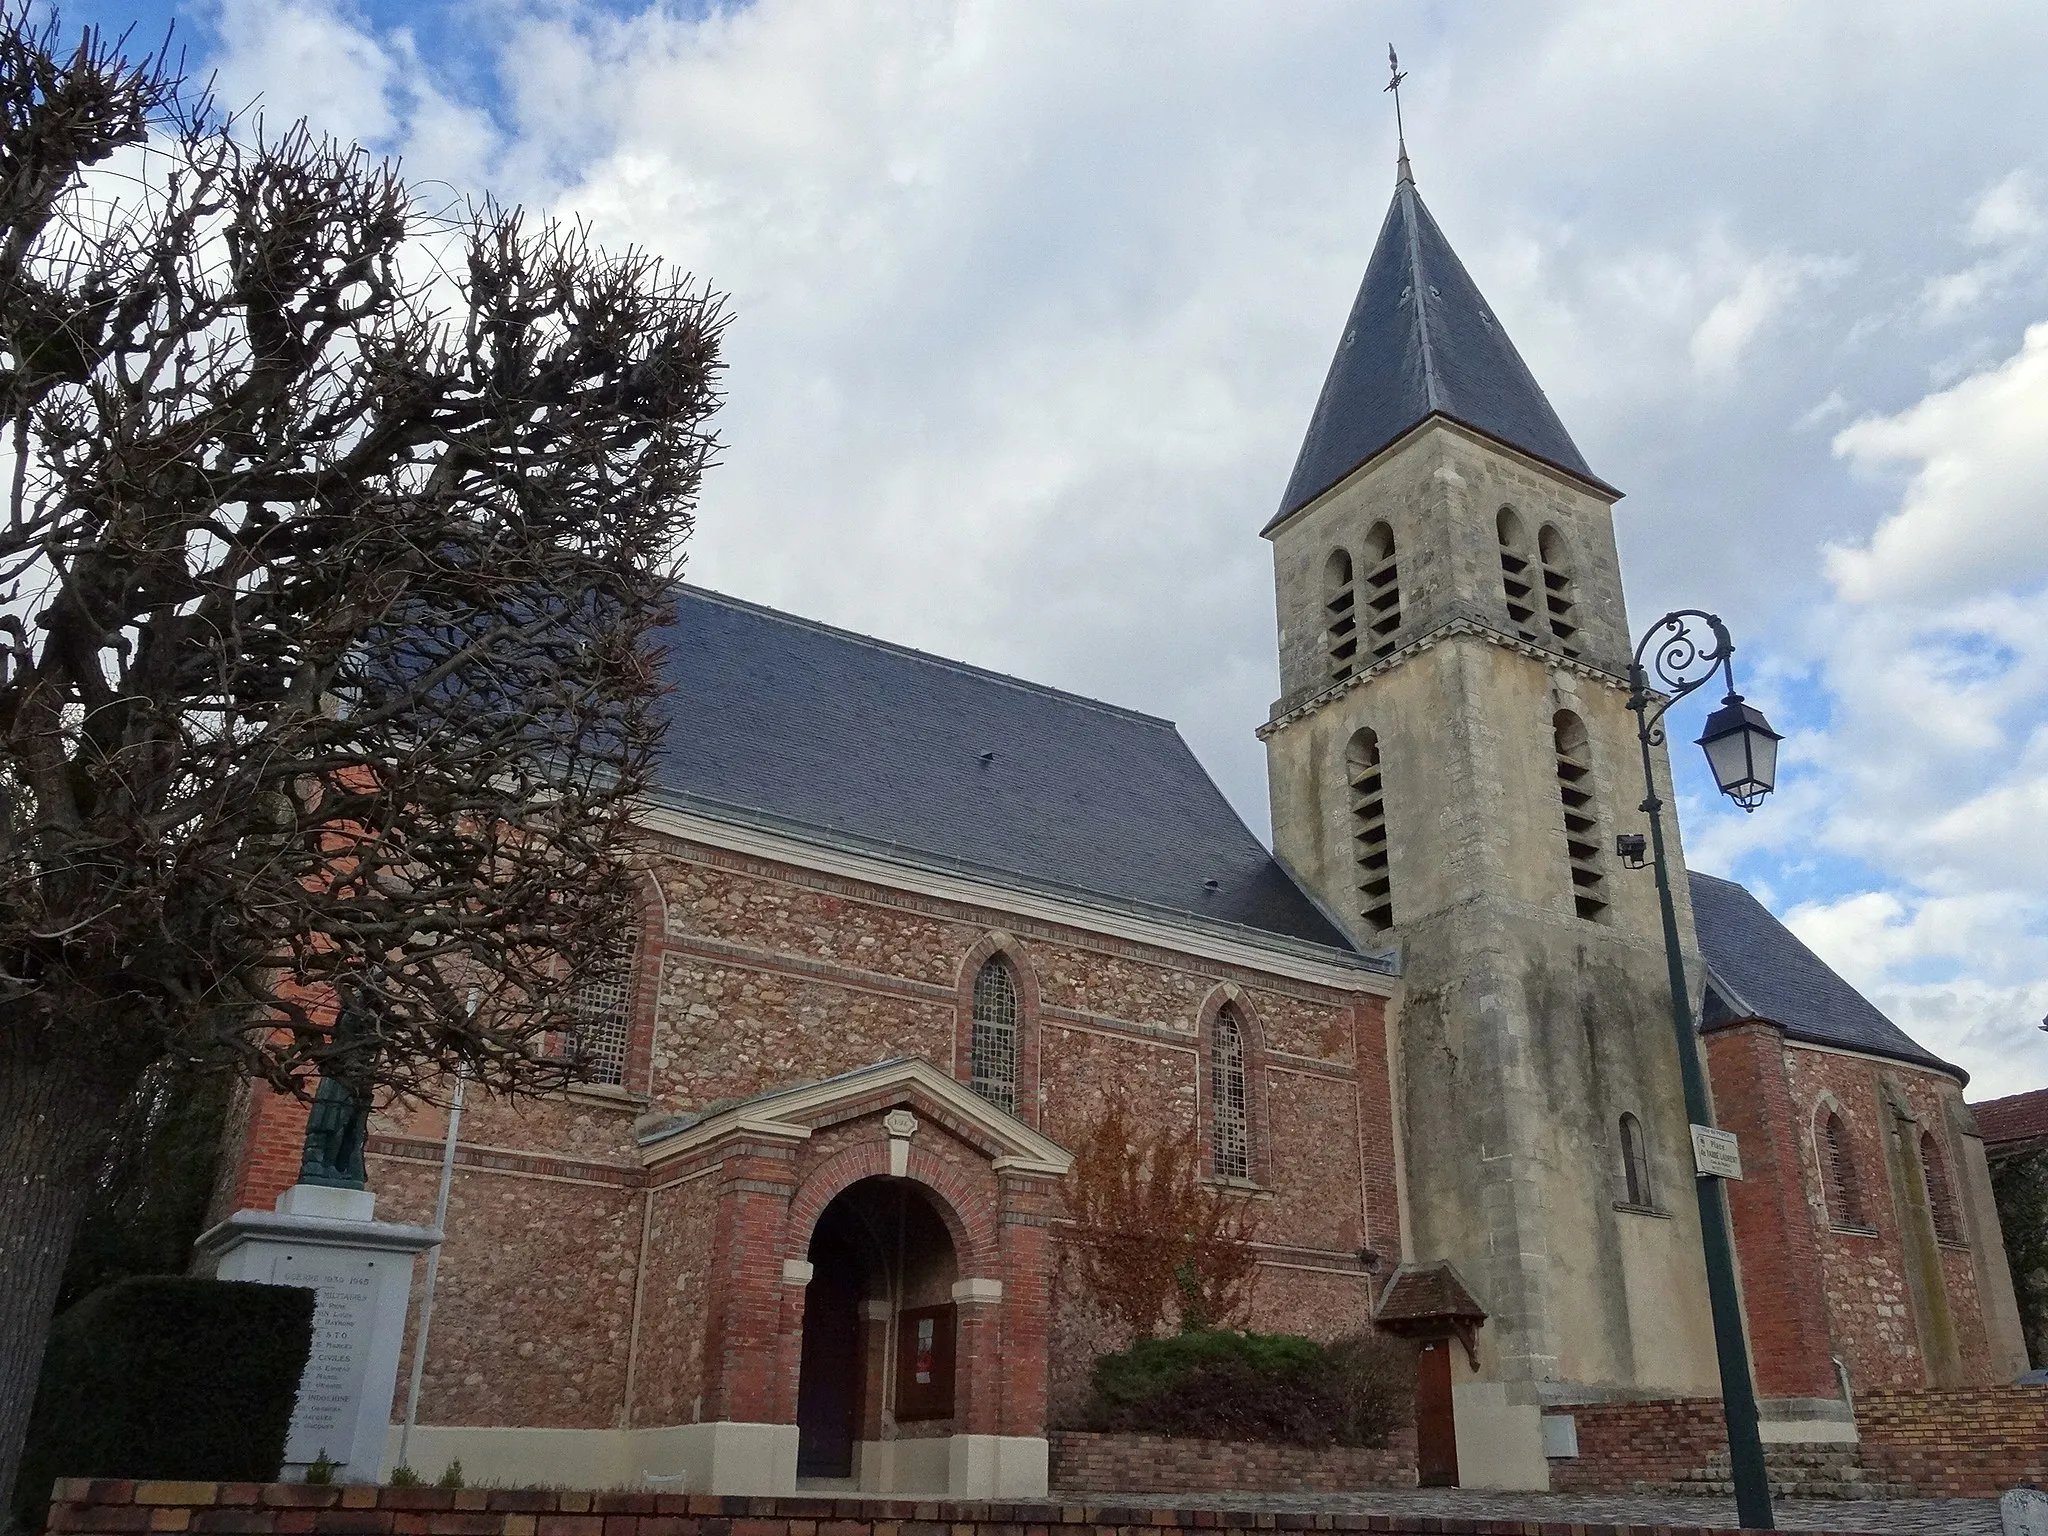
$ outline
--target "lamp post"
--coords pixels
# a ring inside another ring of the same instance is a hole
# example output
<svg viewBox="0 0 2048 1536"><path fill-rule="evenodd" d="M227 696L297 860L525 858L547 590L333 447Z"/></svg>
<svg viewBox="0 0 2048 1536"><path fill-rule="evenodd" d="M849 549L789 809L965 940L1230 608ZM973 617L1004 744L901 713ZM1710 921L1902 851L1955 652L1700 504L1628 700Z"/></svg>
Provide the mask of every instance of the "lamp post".
<svg viewBox="0 0 2048 1536"><path fill-rule="evenodd" d="M1775 1529L1741 1309L1722 1176L1701 1169L1702 1145L1716 1139L1683 965L1651 750L1666 739L1661 720L1671 706L1721 674L1728 688L1722 706L1709 717L1700 740L1719 789L1749 812L1774 788L1778 734L1735 690L1732 669L1733 642L1719 617L1696 610L1678 610L1659 620L1638 644L1631 664L1629 708L1636 714L1646 790L1641 809L1647 814L1668 964L1672 1012L1688 1116L1694 1133L1695 1181L1739 1524L1747 1529Z"/></svg>

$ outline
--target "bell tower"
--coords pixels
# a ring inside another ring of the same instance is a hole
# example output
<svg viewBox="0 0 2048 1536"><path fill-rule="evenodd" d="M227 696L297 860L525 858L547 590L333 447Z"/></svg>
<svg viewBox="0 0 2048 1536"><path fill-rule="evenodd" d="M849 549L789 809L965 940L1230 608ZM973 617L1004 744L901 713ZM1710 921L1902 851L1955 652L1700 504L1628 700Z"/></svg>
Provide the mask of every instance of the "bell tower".
<svg viewBox="0 0 2048 1536"><path fill-rule="evenodd" d="M1593 473L1423 203L1403 150L1396 190L1278 512L1263 531L1275 555L1281 694L1265 727L1276 852L1367 947L1399 949L1404 979L1390 1033L1403 1176L1405 1261L1452 1264L1487 1313L1475 1370L1454 1350L1460 1480L1474 1486L1547 1487L1541 1411L1626 1398L1719 1394L1656 892L1651 877L1615 859L1615 834L1640 829L1641 769L1625 679L1631 649L1610 511L1620 494Z"/></svg>

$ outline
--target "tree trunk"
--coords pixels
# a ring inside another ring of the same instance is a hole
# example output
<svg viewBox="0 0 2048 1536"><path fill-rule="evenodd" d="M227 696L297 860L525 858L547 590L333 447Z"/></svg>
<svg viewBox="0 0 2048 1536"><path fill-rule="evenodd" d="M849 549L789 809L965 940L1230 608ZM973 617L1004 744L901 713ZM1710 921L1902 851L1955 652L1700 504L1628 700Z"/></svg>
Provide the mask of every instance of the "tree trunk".
<svg viewBox="0 0 2048 1536"><path fill-rule="evenodd" d="M93 1064L38 1052L29 1029L0 1027L0 1528L10 1527L13 1491L55 1303L78 1225L89 1201L94 1173L113 1129L123 1096Z"/></svg>

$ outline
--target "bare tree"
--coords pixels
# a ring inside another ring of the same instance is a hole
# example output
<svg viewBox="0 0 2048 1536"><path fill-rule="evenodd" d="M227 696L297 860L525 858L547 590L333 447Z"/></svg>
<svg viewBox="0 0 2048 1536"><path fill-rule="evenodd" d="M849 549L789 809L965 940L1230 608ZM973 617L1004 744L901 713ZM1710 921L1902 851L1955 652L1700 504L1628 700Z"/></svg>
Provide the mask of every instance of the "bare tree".
<svg viewBox="0 0 2048 1536"><path fill-rule="evenodd" d="M574 1024L568 981L611 951L629 913L630 814L659 738L655 647L712 440L721 303L642 253L608 257L571 232L492 206L432 214L387 165L298 129L269 139L217 117L160 59L136 64L91 31L73 48L19 0L0 20L0 428L7 517L0 529L0 1508L5 1508L64 1258L110 1131L142 1073L164 1058L301 1092L320 1073L387 1094L422 1092L455 1067L507 1093L560 1081L535 1041ZM336 1032L337 999L363 1027Z"/></svg>
<svg viewBox="0 0 2048 1536"><path fill-rule="evenodd" d="M1151 1338L1173 1310L1183 1331L1230 1326L1247 1314L1256 1277L1257 1219L1243 1200L1227 1196L1201 1179L1199 1161L1188 1135L1163 1130L1139 1131L1127 1096L1111 1096L1078 1148L1065 1193L1068 1214L1075 1227L1070 1254L1085 1292L1134 1339Z"/></svg>

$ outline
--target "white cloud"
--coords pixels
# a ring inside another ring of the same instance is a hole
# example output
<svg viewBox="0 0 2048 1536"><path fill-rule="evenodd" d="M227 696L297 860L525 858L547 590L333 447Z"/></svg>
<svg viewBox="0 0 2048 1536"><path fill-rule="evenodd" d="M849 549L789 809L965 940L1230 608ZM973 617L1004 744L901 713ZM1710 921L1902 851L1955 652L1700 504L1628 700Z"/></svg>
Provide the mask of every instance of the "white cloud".
<svg viewBox="0 0 2048 1536"><path fill-rule="evenodd" d="M2048 101L2033 85L2048 9L2011 0L1824 0L1795 8L1754 0L1658 12L1609 0L1545 0L1466 13L1403 0L1370 26L1343 0L1138 0L1112 7L1067 0L758 0L752 5L612 10L587 0L500 0L472 8L497 78L493 117L475 108L403 29L372 30L336 0L226 0L226 95L267 89L270 106L404 152L416 170L589 219L606 243L643 243L734 294L725 459L707 485L692 574L738 594L1176 717L1247 819L1262 824L1265 780L1253 728L1274 692L1270 564L1255 534L1279 494L1392 185L1391 125L1377 89L1386 31L1407 38L1409 145L1429 204L1597 470L1634 493L1617 516L1635 612L1698 604L1723 612L1744 644L1745 685L1788 730L1786 789L1753 819L1685 802L1689 848L1801 906L1802 929L1926 1043L2020 1087L2025 1058L2002 1045L2048 967L2038 888L2048 641L2041 616L2048 346L2034 289ZM1932 75L1968 82L1966 111L1914 87ZM1869 902L1814 872L1850 860Z"/></svg>
<svg viewBox="0 0 2048 1536"><path fill-rule="evenodd" d="M1964 268L1928 279L1920 295L1923 314L1930 323L1939 324L1960 318L2040 264L2048 246L2048 216L2036 202L2033 176L2024 168L2012 170L1984 191L1974 203L1964 232L1969 243L1992 253Z"/></svg>
<svg viewBox="0 0 2048 1536"><path fill-rule="evenodd" d="M1826 571L1840 594L1851 601L1947 599L1985 580L2022 585L2048 574L2048 392L2048 322L2028 328L2020 350L1997 366L1976 374L1891 416L1860 420L1834 436L1834 451L1864 470L1904 463L1914 467L1899 509L1882 522L1865 544L1832 546L1827 552Z"/></svg>
<svg viewBox="0 0 2048 1536"><path fill-rule="evenodd" d="M1690 354L1695 369L1705 378L1723 385L1733 381L1745 356L1766 326L1777 320L1810 282L1838 279L1854 266L1844 259L1774 253L1751 263L1726 294L1717 301L1695 328L1690 339Z"/></svg>

